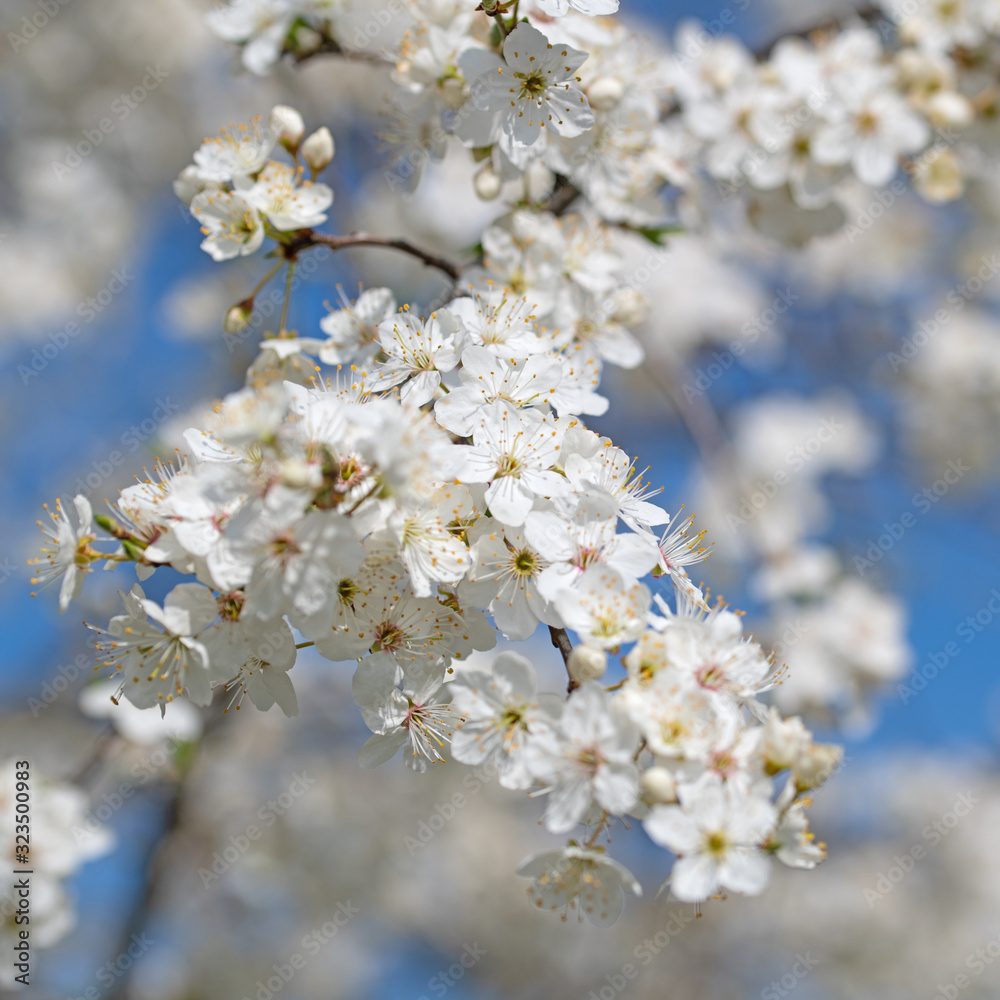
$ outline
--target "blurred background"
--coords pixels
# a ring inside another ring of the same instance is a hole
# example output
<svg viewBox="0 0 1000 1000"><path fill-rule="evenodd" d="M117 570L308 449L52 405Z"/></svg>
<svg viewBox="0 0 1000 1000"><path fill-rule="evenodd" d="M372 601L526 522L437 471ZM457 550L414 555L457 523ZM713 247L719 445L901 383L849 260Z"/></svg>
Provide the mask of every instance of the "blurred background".
<svg viewBox="0 0 1000 1000"><path fill-rule="evenodd" d="M42 9L37 0L5 0L0 47L0 556L0 760L30 758L37 781L74 783L74 794L52 786L42 845L73 875L40 895L32 997L149 1000L468 998L899 998L1000 996L1000 782L997 771L1000 704L995 664L1000 625L1000 267L1000 181L975 180L961 203L935 208L905 193L859 238L840 233L789 251L744 227L672 236L643 292L654 306L640 334L650 360L635 372L607 371L608 416L589 423L641 460L667 509L694 512L715 548L696 575L747 613L748 626L791 668L777 702L847 748L844 767L818 795L811 823L830 855L816 872L779 871L762 898L710 901L700 911L655 895L667 869L639 828L623 836L620 853L646 890L610 932L533 912L514 869L525 855L552 845L533 809L483 775L449 765L415 777L397 762L361 773L354 757L366 733L350 695L349 675L305 654L294 669L302 715L169 713L165 726L145 716L109 727L106 692L80 694L93 677L93 647L79 618L103 623L115 611L121 574L92 574L82 600L60 618L53 591L29 597L41 504L83 492L98 506L158 457L168 458L203 406L239 386L267 321L244 338L223 338L220 318L264 273L260 260L213 265L170 184L205 135L286 102L334 132L338 153L325 179L336 191L330 231L405 235L455 256L474 245L499 207L475 200L463 155L432 166L411 198L386 185L376 124L388 93L383 69L327 58L253 77L204 25L204 0L52 0L45 25L28 38L22 22ZM623 0L623 13L666 39L687 16L758 46L846 9L787 0ZM293 303L292 326L310 332L342 288L352 298L360 282L394 286L401 301L431 302L442 286L424 269L392 254L349 250L327 259L306 278ZM561 667L545 636L525 650L556 686ZM71 151L103 117L115 125L85 158ZM913 340L944 303L952 303L935 337ZM635 268L650 248L624 239L618 249ZM156 599L172 585L163 572L148 587Z"/></svg>

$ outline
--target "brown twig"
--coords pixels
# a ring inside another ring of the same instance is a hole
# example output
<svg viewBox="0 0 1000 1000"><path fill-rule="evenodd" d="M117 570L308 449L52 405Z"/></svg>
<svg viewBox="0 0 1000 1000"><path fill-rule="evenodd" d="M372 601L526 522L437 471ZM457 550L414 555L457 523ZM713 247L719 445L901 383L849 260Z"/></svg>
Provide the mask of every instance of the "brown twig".
<svg viewBox="0 0 1000 1000"><path fill-rule="evenodd" d="M398 250L416 258L448 275L454 281L458 281L461 274L461 268L447 259L430 253L405 240L377 236L363 232L344 236L336 236L318 233L310 229L300 231L290 242L281 245L284 256L290 260L302 251L315 247L323 246L335 251L351 247L371 246Z"/></svg>
<svg viewBox="0 0 1000 1000"><path fill-rule="evenodd" d="M561 654L568 673L569 673L569 661L573 648L572 644L565 629L549 626L550 637L552 644ZM572 693L580 684L570 676L568 687L568 691Z"/></svg>
<svg viewBox="0 0 1000 1000"><path fill-rule="evenodd" d="M580 190L564 177L560 177L555 188L545 201L540 207L540 211L552 213L557 216L561 216L566 213L573 203L581 194Z"/></svg>
<svg viewBox="0 0 1000 1000"><path fill-rule="evenodd" d="M335 39L325 32L320 32L320 43L306 50L287 49L285 54L290 55L296 65L300 64L321 55L335 55L349 60L367 62L374 65L389 66L393 64L392 60L384 59L380 53L357 49L346 49Z"/></svg>

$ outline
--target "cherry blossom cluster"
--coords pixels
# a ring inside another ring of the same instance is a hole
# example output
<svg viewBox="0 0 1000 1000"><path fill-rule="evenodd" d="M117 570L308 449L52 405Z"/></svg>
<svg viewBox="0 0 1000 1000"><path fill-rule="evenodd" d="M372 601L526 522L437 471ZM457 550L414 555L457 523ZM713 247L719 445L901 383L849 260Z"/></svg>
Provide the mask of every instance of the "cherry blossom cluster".
<svg viewBox="0 0 1000 1000"><path fill-rule="evenodd" d="M474 183L481 198L494 198L527 171L542 185L572 185L606 220L644 227L663 222L663 185L687 195L694 217L711 210L712 202L747 185L749 216L767 232L791 240L840 228L847 221L840 199L852 178L875 188L886 186L903 165L922 196L937 203L961 196L967 175L984 168L973 147L988 142L995 127L996 42L1000 19L993 3L937 4L916 0L884 3L869 26L858 18L842 30L782 39L762 60L732 36L711 37L694 23L683 24L670 50L638 36L614 19L597 17L617 10L617 0L522 0L517 4L468 0L402 0L385 8L355 0L295 3L284 0L236 0L212 15L212 26L224 38L241 43L245 65L264 73L286 52L299 59L330 51L394 65L395 103L386 134L398 160L389 182L412 189L428 159L440 159L452 137L470 148L480 166Z"/></svg>
<svg viewBox="0 0 1000 1000"><path fill-rule="evenodd" d="M598 843L630 816L679 857L671 885L678 899L700 900L720 891L761 892L771 860L811 868L823 856L808 832L802 797L836 768L838 750L816 744L798 719L785 720L758 699L781 677L769 654L741 633L740 617L706 598L684 569L705 556L690 518L673 523L627 455L582 422L609 406L597 390L605 362L636 366L643 354L627 328L642 311L634 291L617 285L618 261L596 223L523 209L503 217L483 235L483 259L463 271L452 299L426 317L397 304L389 288L370 289L328 314L314 338L283 328L260 345L273 363L252 365L245 388L224 398L207 427L186 431L187 452L125 491L105 516L77 496L74 519L57 505L38 580L60 582L63 611L96 564L134 563L141 581L163 566L192 577L155 603L136 584L122 596L124 610L96 633L104 662L133 706L164 709L177 697L205 706L224 688L231 703L298 712L289 670L306 645L334 662L354 662L352 693L372 734L359 752L362 767L378 766L402 751L417 772L448 756L475 766L495 759L503 786L547 796L545 826L562 836L582 825L587 836L523 865L538 905L563 911L576 906L597 924L613 922L637 883ZM311 229L333 193L267 158L280 141L297 162L304 130L292 109L277 108L267 127L233 128L202 146L177 186L208 231L204 249L220 261L272 238L290 267L316 236ZM502 652L489 667L462 662L506 640L524 640L546 625L565 656L569 696L540 694L533 665L518 653ZM600 683L612 652L621 653L626 676L610 687ZM94 548L99 528L119 543L114 551ZM671 585L672 594L653 593L651 576ZM315 359L336 369L324 379Z"/></svg>
<svg viewBox="0 0 1000 1000"><path fill-rule="evenodd" d="M231 128L205 143L195 154L195 163L183 171L173 187L202 227L205 238L201 247L217 261L252 254L262 246L266 235L277 235L319 225L326 220L325 210L333 203L333 192L326 184L314 183L316 174L331 162L335 149L329 130L324 127L303 141L304 128L299 113L280 105L273 110L266 129L258 122ZM268 158L279 142L296 159L293 165ZM313 178L306 181L304 164L309 167Z"/></svg>

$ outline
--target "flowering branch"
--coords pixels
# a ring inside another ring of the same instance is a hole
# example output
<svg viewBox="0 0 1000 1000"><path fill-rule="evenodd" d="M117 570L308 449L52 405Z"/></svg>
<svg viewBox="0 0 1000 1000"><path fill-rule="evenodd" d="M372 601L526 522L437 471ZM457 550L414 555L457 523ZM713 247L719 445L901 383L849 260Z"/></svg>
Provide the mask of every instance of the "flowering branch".
<svg viewBox="0 0 1000 1000"><path fill-rule="evenodd" d="M60 581L63 611L98 562L139 562L142 575L165 566L190 577L156 603L134 584L97 644L124 697L138 707L164 706L182 696L206 706L220 688L263 709L299 710L290 670L306 645L333 662L356 662L352 692L371 735L358 752L361 767L379 767L403 750L415 771L449 756L473 765L495 756L506 787L547 796L544 823L551 834L567 835L600 811L603 819L591 836L523 863L539 904L563 911L596 886L603 902L594 922L612 922L639 882L596 845L614 820L640 819L651 838L677 856L670 885L677 898L698 902L724 890L762 892L773 861L808 869L823 859L807 828L804 793L817 786L835 752L761 699L779 681L770 654L742 630L740 615L711 600L686 574L706 553L688 520L673 523L626 453L585 425L610 405L599 390L606 365L637 368L645 358L635 334L649 303L626 279L611 233L663 235L666 184L678 189L707 228L714 210L704 178L739 189L754 223L792 244L842 225L853 184L883 189L910 156L915 187L932 202L960 195L965 160L933 143L933 126L967 127L990 109L966 97L977 77L963 77L962 39L1000 36L992 22L962 24L952 46L933 23L923 52L916 23L904 59L866 28L841 47L820 36L795 51L794 67L762 65L736 43L727 41L719 74L714 41L699 40L689 55L660 52L665 72L653 72L638 40L589 14L613 14L618 0L535 0L521 20L517 4L486 0L498 28L437 6L434 25L412 4L416 26L393 54L395 179L409 188L453 140L467 149L468 181L485 202L520 189L481 235L482 258L464 267L399 237L320 234L334 191L316 179L334 157L334 137L323 127L308 137L295 109L273 108L267 127L232 128L201 147L174 187L202 225L204 250L219 262L253 254L271 237L288 272L279 336L263 340L244 387L214 408L205 428L184 434L190 454L149 482L124 490L109 519L95 519L84 496L50 518L38 582ZM365 247L395 249L469 286L431 311L400 304L391 288L371 288L331 310L307 336L285 330L296 258L307 249ZM277 5L267 30L250 39L237 4L213 12L216 29L243 44L244 61L255 73L275 64L304 23L320 41L291 56L300 62L324 51L347 56L334 19ZM732 451L708 399L681 391L678 366L646 369L671 398L708 464L737 478ZM567 693L550 701L528 659L507 650L488 666L452 663L533 634L544 624L570 676ZM95 520L120 546L106 557L92 548ZM603 687L609 654L621 651L626 677ZM315 376L322 365L347 369L347 385ZM253 294L236 308L231 326L249 322ZM538 205L530 193L554 176L556 185ZM672 586L653 597L651 575ZM757 119L764 100L775 120Z"/></svg>

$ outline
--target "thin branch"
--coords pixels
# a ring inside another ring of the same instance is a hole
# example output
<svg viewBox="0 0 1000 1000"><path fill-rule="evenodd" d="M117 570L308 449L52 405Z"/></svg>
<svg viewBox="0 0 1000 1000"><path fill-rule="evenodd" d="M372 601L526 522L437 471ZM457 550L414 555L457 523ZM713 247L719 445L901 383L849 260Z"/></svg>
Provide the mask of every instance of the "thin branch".
<svg viewBox="0 0 1000 1000"><path fill-rule="evenodd" d="M170 845L181 829L189 787L188 780L193 762L176 780L165 784L163 790L164 821L159 838L150 844L145 860L144 888L137 897L121 934L119 952L126 952L134 935L140 934L149 923L151 916L160 900L164 879L168 872L168 853ZM215 700L208 713L198 747L199 753L226 718L223 708L224 696ZM121 976L104 1000L125 1000L130 994L127 976Z"/></svg>
<svg viewBox="0 0 1000 1000"><path fill-rule="evenodd" d="M394 65L392 61L384 58L380 53L359 49L346 49L335 39L323 31L320 35L320 42L316 45L305 50L287 49L286 52L297 65L322 55L334 55L348 60L365 62L375 65L387 67Z"/></svg>
<svg viewBox="0 0 1000 1000"><path fill-rule="evenodd" d="M564 177L560 177L555 188L539 209L544 212L549 212L557 216L563 216L581 194L580 190Z"/></svg>
<svg viewBox="0 0 1000 1000"><path fill-rule="evenodd" d="M569 659L573 649L572 644L565 629L549 626L550 637L552 644L561 654L568 673L569 673ZM570 676L568 687L568 691L572 693L580 684Z"/></svg>
<svg viewBox="0 0 1000 1000"><path fill-rule="evenodd" d="M668 364L658 364L647 350L647 363L642 366L642 370L671 403L687 428L707 467L715 471L729 471L735 466L730 445L722 423L704 392L687 395L674 370Z"/></svg>
<svg viewBox="0 0 1000 1000"><path fill-rule="evenodd" d="M332 236L307 229L301 231L288 243L282 245L282 250L286 259L292 259L299 253L310 248L323 246L335 251L351 247L371 246L397 250L420 260L428 266L436 268L446 274L454 281L458 281L461 274L461 268L453 262L424 250L406 240L377 236L363 232L344 236Z"/></svg>
<svg viewBox="0 0 1000 1000"><path fill-rule="evenodd" d="M499 9L492 12L491 16L493 17L499 29L501 39L501 43L506 39L510 32L506 24L503 13Z"/></svg>
<svg viewBox="0 0 1000 1000"><path fill-rule="evenodd" d="M286 279L284 296L279 327L279 336L284 336L287 331L287 323L292 293L296 260L293 258L288 261L288 270Z"/></svg>

